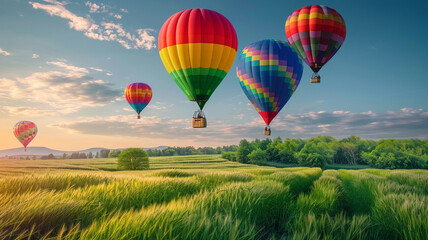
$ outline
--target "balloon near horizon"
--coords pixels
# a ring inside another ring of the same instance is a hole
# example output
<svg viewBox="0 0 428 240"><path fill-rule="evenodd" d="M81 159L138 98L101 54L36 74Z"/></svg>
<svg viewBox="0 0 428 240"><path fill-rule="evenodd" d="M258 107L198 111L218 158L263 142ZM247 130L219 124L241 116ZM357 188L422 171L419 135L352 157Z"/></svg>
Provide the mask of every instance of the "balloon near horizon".
<svg viewBox="0 0 428 240"><path fill-rule="evenodd" d="M195 113L193 118L192 125L195 128L202 128L206 127L206 119L202 111L206 103L227 74L233 64L237 51L237 36L234 28L227 18L217 12L206 9L199 8L181 11L171 16L163 25L159 33L158 39L159 53L162 61L166 69L176 83L190 101L194 101L198 104L199 108Z"/></svg>
<svg viewBox="0 0 428 240"><path fill-rule="evenodd" d="M311 83L320 83L320 77L318 73L323 66L334 56L344 42L346 35L346 25L341 15L334 9L321 5L310 5L296 10L287 18L285 26L285 33L291 47L298 53L300 57L314 72L311 78Z"/></svg>
<svg viewBox="0 0 428 240"><path fill-rule="evenodd" d="M13 129L13 132L15 136L18 140L24 147L25 151L27 150L27 147L30 142L36 137L38 130L36 124L30 121L21 121L17 123L16 123Z"/></svg>
<svg viewBox="0 0 428 240"><path fill-rule="evenodd" d="M128 85L124 92L124 95L126 99L130 105L137 113L138 114L137 119L140 119L140 114L143 109L148 105L151 100L152 96L152 91L151 87L147 84L143 83L133 83Z"/></svg>
<svg viewBox="0 0 428 240"><path fill-rule="evenodd" d="M267 125L264 132L265 135L270 135L271 131L269 126L271 122L285 105L293 94L299 84L303 71L303 65L296 52L285 42L269 39L253 43L243 49L236 68L237 75L242 89L246 96L263 119Z"/></svg>

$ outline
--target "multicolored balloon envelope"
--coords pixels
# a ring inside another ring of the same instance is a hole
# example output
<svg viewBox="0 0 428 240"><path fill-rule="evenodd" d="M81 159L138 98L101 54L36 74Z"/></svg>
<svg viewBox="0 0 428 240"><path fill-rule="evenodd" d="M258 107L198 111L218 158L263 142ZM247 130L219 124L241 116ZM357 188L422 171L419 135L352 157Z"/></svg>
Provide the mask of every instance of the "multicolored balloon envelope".
<svg viewBox="0 0 428 240"><path fill-rule="evenodd" d="M140 119L140 114L143 109L148 105L152 97L152 90L150 86L144 83L131 83L133 84L129 84L125 90L124 94L126 99L133 109L137 112L138 116L137 118Z"/></svg>
<svg viewBox="0 0 428 240"><path fill-rule="evenodd" d="M36 124L30 121L23 121L16 123L13 129L14 134L17 139L19 140L26 150L27 145L36 137L38 130Z"/></svg>
<svg viewBox="0 0 428 240"><path fill-rule="evenodd" d="M288 40L292 48L297 51L302 60L315 72L313 76L310 82L319 82L319 77L318 72L333 56L340 48L346 36L346 28L344 20L338 12L331 8L324 6L315 5L311 6L306 6L293 12L287 19L285 26L285 32ZM313 78L318 78L318 81L312 81Z"/></svg>
<svg viewBox="0 0 428 240"><path fill-rule="evenodd" d="M245 94L264 120L267 125L265 131L265 135L270 135L270 130L269 125L278 113L284 106L290 98L296 89L300 81L302 75L303 69L302 61L298 57L296 52L285 42L277 40L263 40L254 43L244 48L241 55L236 69L240 84ZM266 134L268 128L269 134Z"/></svg>
<svg viewBox="0 0 428 240"><path fill-rule="evenodd" d="M185 94L190 101L196 101L202 111L205 104L231 68L237 51L237 36L234 27L224 16L217 12L206 9L187 9L171 16L164 24L159 32L158 43L160 57L168 72L176 83Z"/></svg>

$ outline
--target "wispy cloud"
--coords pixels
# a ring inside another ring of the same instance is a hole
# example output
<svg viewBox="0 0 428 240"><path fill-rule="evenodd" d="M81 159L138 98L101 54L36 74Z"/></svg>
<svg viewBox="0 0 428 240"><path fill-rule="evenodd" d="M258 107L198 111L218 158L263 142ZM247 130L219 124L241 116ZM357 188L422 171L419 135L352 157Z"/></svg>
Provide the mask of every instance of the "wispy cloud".
<svg viewBox="0 0 428 240"><path fill-rule="evenodd" d="M84 107L103 106L114 101L122 94L121 90L113 88L111 84L101 79L95 79L89 75L88 69L82 67L78 67L65 62L56 61L46 62L46 64L59 68L56 70L45 72L36 72L26 77L14 80L6 79L0 79L0 97L23 100L32 103L42 103L47 105L55 110L59 110L63 113L71 113L79 110Z"/></svg>
<svg viewBox="0 0 428 240"><path fill-rule="evenodd" d="M39 9L44 11L50 15L60 17L67 20L70 28L83 33L89 38L102 41L114 41L120 43L125 49L144 49L149 50L155 48L155 38L152 34L154 30L152 29L136 29L136 33L132 34L124 30L121 24L109 22L102 22L98 25L90 16L84 17L79 16L66 9L66 3L60 2L53 0L44 0L45 3L37 2L29 2L34 9ZM106 6L102 5L98 5L94 3L88 2L85 4L90 7L90 11L96 12Z"/></svg>
<svg viewBox="0 0 428 240"><path fill-rule="evenodd" d="M34 53L32 56L33 59L36 59L40 57L39 55Z"/></svg>
<svg viewBox="0 0 428 240"><path fill-rule="evenodd" d="M103 69L100 68L90 67L90 69L98 72L103 72Z"/></svg>
<svg viewBox="0 0 428 240"><path fill-rule="evenodd" d="M62 113L63 111L40 109L33 107L22 106L18 107L10 106L4 106L3 109L4 110L9 114L7 115L15 115L34 116L51 116L59 114L57 113Z"/></svg>
<svg viewBox="0 0 428 240"><path fill-rule="evenodd" d="M8 56L13 54L11 54L11 53L4 50L0 48L0 55Z"/></svg>
<svg viewBox="0 0 428 240"><path fill-rule="evenodd" d="M273 136L290 137L308 138L320 135L330 135L340 139L353 134L370 139L393 138L428 138L428 111L404 108L398 111L391 111L383 113L364 112L360 113L352 113L348 111L320 112L311 112L303 114L282 116L275 119L272 126ZM135 119L135 114L125 116L113 116L106 118L92 118L87 120L59 124L58 127L69 129L81 134L100 135L143 136L176 140L178 146L181 139L192 139L196 145L200 145L198 141L209 138L211 143L230 144L237 144L241 138L265 138L262 134L265 123L258 117L249 122L238 124L232 122L212 121L208 120L208 127L204 129L191 129L190 124L190 119L178 119L162 118L154 116L147 117L143 116L140 120Z"/></svg>

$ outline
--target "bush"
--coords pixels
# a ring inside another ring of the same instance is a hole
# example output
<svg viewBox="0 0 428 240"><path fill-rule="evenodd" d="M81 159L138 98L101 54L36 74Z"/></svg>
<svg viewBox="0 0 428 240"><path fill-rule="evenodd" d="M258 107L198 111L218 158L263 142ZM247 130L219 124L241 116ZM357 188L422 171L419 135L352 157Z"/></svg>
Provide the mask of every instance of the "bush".
<svg viewBox="0 0 428 240"><path fill-rule="evenodd" d="M299 164L303 166L315 167L319 167L324 168L326 165L327 161L325 157L317 153L311 153L307 154L302 154L299 159Z"/></svg>
<svg viewBox="0 0 428 240"><path fill-rule="evenodd" d="M230 161L237 161L236 152L223 152L221 156L223 156L221 157Z"/></svg>
<svg viewBox="0 0 428 240"><path fill-rule="evenodd" d="M266 150L262 150L258 148L259 149L257 149L253 151L248 155L249 163L254 164L260 164L266 161L268 161L268 157L267 152Z"/></svg>
<svg viewBox="0 0 428 240"><path fill-rule="evenodd" d="M130 148L125 150L119 155L118 160L118 169L135 170L148 169L149 167L149 161L148 154L143 150L135 148Z"/></svg>

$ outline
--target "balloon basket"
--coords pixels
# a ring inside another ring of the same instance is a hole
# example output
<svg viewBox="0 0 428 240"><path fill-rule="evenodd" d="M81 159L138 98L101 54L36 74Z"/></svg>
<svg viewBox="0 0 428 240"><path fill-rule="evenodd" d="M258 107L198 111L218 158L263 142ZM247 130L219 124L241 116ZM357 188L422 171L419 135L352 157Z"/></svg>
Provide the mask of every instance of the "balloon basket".
<svg viewBox="0 0 428 240"><path fill-rule="evenodd" d="M207 121L203 112L204 111L198 110L194 113L192 120L192 128L206 128L207 126Z"/></svg>
<svg viewBox="0 0 428 240"><path fill-rule="evenodd" d="M271 135L271 131L270 126L266 126L264 130L264 135L270 136Z"/></svg>
<svg viewBox="0 0 428 240"><path fill-rule="evenodd" d="M310 81L312 83L320 83L320 77L318 73L314 73L311 78Z"/></svg>

